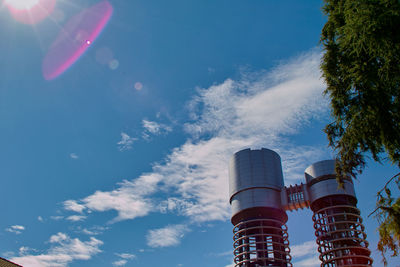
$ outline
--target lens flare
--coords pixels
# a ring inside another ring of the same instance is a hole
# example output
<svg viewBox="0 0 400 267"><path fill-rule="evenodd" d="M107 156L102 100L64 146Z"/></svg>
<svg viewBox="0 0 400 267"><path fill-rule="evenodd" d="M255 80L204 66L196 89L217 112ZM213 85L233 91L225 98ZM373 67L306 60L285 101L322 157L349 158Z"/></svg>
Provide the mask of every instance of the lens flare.
<svg viewBox="0 0 400 267"><path fill-rule="evenodd" d="M111 5L108 1L103 1L84 10L69 20L49 49L43 61L42 69L44 78L48 80L54 79L63 73L77 61L80 57L94 41L104 28L111 17L113 9Z"/></svg>
<svg viewBox="0 0 400 267"><path fill-rule="evenodd" d="M143 84L141 82L137 82L134 84L134 88L139 91L143 88Z"/></svg>
<svg viewBox="0 0 400 267"><path fill-rule="evenodd" d="M5 0L5 4L10 7L19 10L26 9L30 9L39 3L39 0Z"/></svg>
<svg viewBox="0 0 400 267"><path fill-rule="evenodd" d="M5 0L4 3L9 10L14 19L22 23L27 24L36 24L44 19L51 14L54 8L56 0Z"/></svg>

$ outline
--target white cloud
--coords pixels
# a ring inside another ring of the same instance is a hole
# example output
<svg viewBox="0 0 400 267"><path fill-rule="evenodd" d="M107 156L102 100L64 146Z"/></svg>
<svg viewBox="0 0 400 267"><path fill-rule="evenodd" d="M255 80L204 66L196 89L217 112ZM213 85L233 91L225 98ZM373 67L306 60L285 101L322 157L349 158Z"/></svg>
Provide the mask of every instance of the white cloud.
<svg viewBox="0 0 400 267"><path fill-rule="evenodd" d="M25 228L26 227L19 225L12 225L14 226L9 226L11 227L4 229L8 232L9 232L17 234L21 234L23 230L24 232Z"/></svg>
<svg viewBox="0 0 400 267"><path fill-rule="evenodd" d="M123 132L121 132L121 140L117 143L119 151L123 151L132 149L132 144L138 139L136 138L130 137L129 135Z"/></svg>
<svg viewBox="0 0 400 267"><path fill-rule="evenodd" d="M122 259L120 260L114 261L112 264L115 266L122 266L126 265L126 264L128 261L124 259Z"/></svg>
<svg viewBox="0 0 400 267"><path fill-rule="evenodd" d="M83 211L86 207L83 205L79 204L74 200L68 200L63 202L64 208L64 209L77 212L82 213Z"/></svg>
<svg viewBox="0 0 400 267"><path fill-rule="evenodd" d="M290 247L291 251L291 256L294 258L300 257L308 255L315 254L317 251L317 245L315 241L308 241L298 245L293 245Z"/></svg>
<svg viewBox="0 0 400 267"><path fill-rule="evenodd" d="M307 241L301 244L294 245L290 246L291 251L290 253L292 257L292 262L294 262L294 266L307 267L315 267L320 266L319 253L318 255L317 249L317 245L314 239L311 241Z"/></svg>
<svg viewBox="0 0 400 267"><path fill-rule="evenodd" d="M68 217L65 219L75 222L82 221L86 219L88 217L81 215L72 215Z"/></svg>
<svg viewBox="0 0 400 267"><path fill-rule="evenodd" d="M70 158L75 159L79 159L79 156L75 153L70 153Z"/></svg>
<svg viewBox="0 0 400 267"><path fill-rule="evenodd" d="M97 235L98 233L94 231L89 230L85 228L82 230L82 233L89 235Z"/></svg>
<svg viewBox="0 0 400 267"><path fill-rule="evenodd" d="M150 134L157 135L164 134L172 131L172 129L170 126L160 123L154 122L156 121L151 121L144 119L142 121L143 128L146 130L143 133L143 137L145 138L149 138Z"/></svg>
<svg viewBox="0 0 400 267"><path fill-rule="evenodd" d="M52 216L50 217L53 221L54 220L58 221L63 219L65 217L61 216Z"/></svg>
<svg viewBox="0 0 400 267"><path fill-rule="evenodd" d="M87 241L82 241L76 238L73 239L63 233L59 233L50 237L49 243L58 244L48 250L47 253L36 255L24 255L20 257L15 257L10 260L23 266L36 267L66 267L71 262L75 260L89 260L94 255L102 251L98 248L104 243L97 239L92 237Z"/></svg>
<svg viewBox="0 0 400 267"><path fill-rule="evenodd" d="M294 263L294 266L299 267L317 267L321 266L321 262L318 257L318 255L314 255L316 256L310 257L308 258Z"/></svg>
<svg viewBox="0 0 400 267"><path fill-rule="evenodd" d="M179 214L184 214L185 211L193 206L194 204L188 201L174 197L172 197L161 202L158 207L160 212L163 213L172 212L176 212Z"/></svg>
<svg viewBox="0 0 400 267"><path fill-rule="evenodd" d="M233 254L232 250L227 251L218 253L213 253L209 255L211 255L219 257L232 256L233 256Z"/></svg>
<svg viewBox="0 0 400 267"><path fill-rule="evenodd" d="M40 216L37 217L38 221L43 222L45 220Z"/></svg>
<svg viewBox="0 0 400 267"><path fill-rule="evenodd" d="M286 181L292 183L302 180L305 167L326 155L322 147L303 146L292 143L289 137L297 133L312 119L317 118L327 113L328 102L322 96L324 85L320 78L320 53L313 51L281 65L269 72L262 72L255 74L247 74L239 81L228 79L223 83L214 85L206 89L199 89L198 94L189 104L191 115L194 121L186 123L184 128L189 137L185 143L173 149L163 162L154 164L152 173L144 174L135 179L121 183L117 189L106 192L98 191L78 202L89 209L96 211L116 210L119 214L113 221L129 219L147 215L156 206L160 212L177 212L197 222L203 222L215 220L226 220L230 215L228 199L228 161L233 153L246 147L257 148L266 147L277 151L281 156ZM153 199L152 195L161 190L169 193L168 199Z"/></svg>
<svg viewBox="0 0 400 267"><path fill-rule="evenodd" d="M130 260L136 258L136 255L128 253L122 253L120 254L116 253L116 254L120 259L111 263L115 266L123 266L127 264L128 260Z"/></svg>
<svg viewBox="0 0 400 267"><path fill-rule="evenodd" d="M164 247L175 246L179 244L180 244L180 240L184 237L184 235L188 230L188 229L185 225L179 224L177 225L169 225L163 228L158 229L150 230L147 235L147 242L148 246L155 248L156 247Z"/></svg>
<svg viewBox="0 0 400 267"><path fill-rule="evenodd" d="M89 229L85 228L81 230L80 229L79 227L78 227L81 233L89 235L98 235L103 233L104 231L109 229L108 227L100 226L94 226L90 228Z"/></svg>
<svg viewBox="0 0 400 267"><path fill-rule="evenodd" d="M34 249L24 246L23 246L19 248L19 255L21 256L25 255L30 251L35 252L38 250Z"/></svg>
<svg viewBox="0 0 400 267"><path fill-rule="evenodd" d="M117 253L116 255L121 258L124 259L132 259L136 258L136 255L128 253Z"/></svg>
<svg viewBox="0 0 400 267"><path fill-rule="evenodd" d="M55 234L57 235L52 235L49 240L50 243L59 243L68 239L69 237L64 233L59 232L59 233Z"/></svg>
<svg viewBox="0 0 400 267"><path fill-rule="evenodd" d="M21 248L20 246L19 253L21 255L22 255L26 253L28 250L29 252L29 247L26 247L22 246Z"/></svg>
<svg viewBox="0 0 400 267"><path fill-rule="evenodd" d="M141 217L147 215L153 208L153 201L145 196L155 193L157 185L162 178L160 175L153 173L150 174L145 174L133 181L124 181L119 184L119 188L108 192L97 191L93 194L81 200L81 205L91 210L102 212L110 210L117 210L119 215L110 222L115 222L128 219L133 219L137 217Z"/></svg>

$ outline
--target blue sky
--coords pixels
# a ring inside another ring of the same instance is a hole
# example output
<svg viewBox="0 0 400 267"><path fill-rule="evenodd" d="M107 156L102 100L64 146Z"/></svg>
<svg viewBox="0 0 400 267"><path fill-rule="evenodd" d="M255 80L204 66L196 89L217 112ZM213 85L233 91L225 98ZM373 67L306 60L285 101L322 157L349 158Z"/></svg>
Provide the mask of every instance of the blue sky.
<svg viewBox="0 0 400 267"><path fill-rule="evenodd" d="M75 64L54 80L45 80L41 69L42 63L52 44L70 18L102 1L57 0L52 15L33 26L16 21L3 3L0 9L0 176L2 181L0 235L0 255L26 266L108 266L219 267L232 266L232 230L228 198L228 160L232 153L244 148L271 148L281 155L286 185L303 182L305 168L313 163L334 156L321 129L330 121L328 102L322 95L324 85L320 78L319 65L321 53L319 35L325 19L321 12L322 1L213 0L191 1L177 0L109 1L113 8L112 17L102 32ZM385 184L383 179L397 172L389 164L379 165L369 161L368 167L355 183L358 196L376 266L382 266L376 248L377 236L375 219L366 217L374 208L376 191ZM289 212L288 226L294 266L319 266L310 211ZM400 261L394 258L389 266L400 266Z"/></svg>

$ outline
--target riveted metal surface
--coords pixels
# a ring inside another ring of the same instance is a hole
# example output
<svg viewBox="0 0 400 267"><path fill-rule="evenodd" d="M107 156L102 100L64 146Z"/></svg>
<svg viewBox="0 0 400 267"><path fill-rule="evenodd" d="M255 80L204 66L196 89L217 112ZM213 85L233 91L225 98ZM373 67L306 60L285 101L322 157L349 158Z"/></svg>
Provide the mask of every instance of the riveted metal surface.
<svg viewBox="0 0 400 267"><path fill-rule="evenodd" d="M233 214L247 208L263 206L264 207L272 207L281 209L280 196L280 190L284 187L282 170L280 157L275 151L263 148L259 150L252 150L248 149L242 150L234 154L230 162L230 202L232 205L232 210Z"/></svg>

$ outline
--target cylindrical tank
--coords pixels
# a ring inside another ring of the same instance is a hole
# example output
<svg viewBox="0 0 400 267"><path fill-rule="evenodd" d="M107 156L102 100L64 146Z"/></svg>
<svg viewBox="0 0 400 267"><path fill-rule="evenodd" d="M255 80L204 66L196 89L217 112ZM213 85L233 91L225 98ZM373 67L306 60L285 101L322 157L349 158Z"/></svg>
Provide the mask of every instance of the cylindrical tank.
<svg viewBox="0 0 400 267"><path fill-rule="evenodd" d="M242 150L234 154L230 162L230 202L232 209L232 216L231 220L234 227L234 260L237 267L265 266L284 267L291 266L289 253L287 229L285 224L287 220L287 216L282 207L280 193L284 186L280 156L276 152L264 148L260 150L252 150L248 149Z"/></svg>
<svg viewBox="0 0 400 267"><path fill-rule="evenodd" d="M305 174L312 211L314 212L313 218L314 224L315 234L317 238L318 250L320 254L321 267L346 266L372 266L373 261L370 257L370 252L359 210L356 205L357 201L353 184L350 178L345 178L343 187L339 188L336 177L334 160L325 160L313 164L305 170Z"/></svg>

